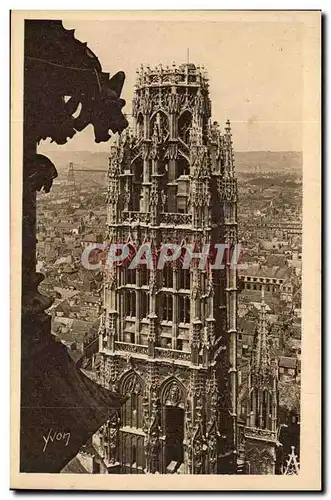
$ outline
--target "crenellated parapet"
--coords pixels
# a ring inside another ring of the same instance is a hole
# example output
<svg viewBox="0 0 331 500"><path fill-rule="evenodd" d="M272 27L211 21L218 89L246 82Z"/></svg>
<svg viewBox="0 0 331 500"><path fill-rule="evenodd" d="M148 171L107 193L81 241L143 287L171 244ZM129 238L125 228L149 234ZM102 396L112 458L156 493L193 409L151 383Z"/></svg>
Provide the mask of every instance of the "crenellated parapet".
<svg viewBox="0 0 331 500"><path fill-rule="evenodd" d="M135 94L132 105L133 113L134 118L138 118L140 114L143 116L150 116L159 110L165 112L168 116L173 115L180 114L186 111L200 115L205 115L208 119L211 114L211 106L208 91L208 78L206 72L202 69L192 64L183 64L178 67L164 68L162 66L152 69L149 67L142 67L137 72L137 77L135 89Z"/></svg>
<svg viewBox="0 0 331 500"><path fill-rule="evenodd" d="M204 67L196 66L191 63L185 63L178 66L175 63L171 66L164 66L161 64L152 68L148 65L141 65L139 69L136 72L137 76L136 81L136 91L147 86L158 85L162 84L165 85L170 85L197 86L203 88L204 90L208 90L208 81L209 81L207 72Z"/></svg>

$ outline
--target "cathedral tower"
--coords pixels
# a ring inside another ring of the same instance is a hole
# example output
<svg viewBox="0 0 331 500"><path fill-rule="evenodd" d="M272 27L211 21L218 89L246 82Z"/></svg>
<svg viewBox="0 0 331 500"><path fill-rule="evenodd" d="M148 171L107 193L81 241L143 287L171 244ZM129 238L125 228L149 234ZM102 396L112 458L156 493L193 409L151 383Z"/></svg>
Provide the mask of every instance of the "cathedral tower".
<svg viewBox="0 0 331 500"><path fill-rule="evenodd" d="M260 320L260 324L256 332L254 345L251 358L248 386L248 395L247 422L244 430L245 442L245 450L246 472L250 474L275 474L277 437L277 416L278 400L277 379L278 379L276 363L271 361L270 356L266 317L266 307L264 299L264 289L262 289L262 294Z"/></svg>
<svg viewBox="0 0 331 500"><path fill-rule="evenodd" d="M211 123L211 108L207 76L204 70L192 64L185 64L164 68L141 67L138 72L133 102L134 129L123 134L112 148L109 167L108 212L108 244L124 243L131 248L126 264L108 267L105 271L104 296L104 315L100 331L98 376L103 385L128 397L120 415L101 429L95 439L111 473L176 473L199 474L236 473L236 410L237 400L236 345L237 285L236 271L230 264L230 252L226 252L226 262L222 269L213 268L208 258L203 266L197 257L185 268L185 247L191 246L195 254L201 252L204 245L228 244L233 246L237 241L237 186L235 177L230 122L226 123L225 132L221 134L217 122ZM163 243L181 246L180 258L159 269L156 260ZM143 246L153 249L153 266L140 262L137 268L130 266Z"/></svg>

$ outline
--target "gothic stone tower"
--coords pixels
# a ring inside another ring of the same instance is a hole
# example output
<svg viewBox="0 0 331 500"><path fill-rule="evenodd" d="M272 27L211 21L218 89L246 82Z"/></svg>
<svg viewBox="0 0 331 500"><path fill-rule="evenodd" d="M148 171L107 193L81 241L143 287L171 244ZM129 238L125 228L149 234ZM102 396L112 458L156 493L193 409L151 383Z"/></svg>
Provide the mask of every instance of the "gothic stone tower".
<svg viewBox="0 0 331 500"><path fill-rule="evenodd" d="M135 270L126 266L108 267L105 273L104 298L104 316L100 330L99 363L98 375L102 384L129 397L119 417L100 430L98 440L110 472L135 473L177 473L198 474L234 473L236 465L236 405L237 401L236 346L236 319L237 297L236 272L229 264L229 254L223 270L213 269L209 263L201 270L196 262L187 269L182 268L180 259L165 266L162 270L141 265ZM163 244L193 245L195 252L201 251L203 244L224 243L233 244L237 243L237 186L234 171L231 133L229 120L222 136L217 123L210 122L211 110L207 77L204 71L192 64L184 64L178 67L149 69L141 67L138 73L133 103L134 130L119 137L118 145L112 147L109 169L108 212L108 243L128 243L134 249L147 242L157 249Z"/></svg>
<svg viewBox="0 0 331 500"><path fill-rule="evenodd" d="M276 363L271 361L270 357L264 297L264 289L262 289L262 294L260 324L257 330L251 360L248 386L247 415L247 422L244 431L245 450L246 472L250 474L275 474L276 458L277 434L278 392L277 384L278 376L278 371Z"/></svg>

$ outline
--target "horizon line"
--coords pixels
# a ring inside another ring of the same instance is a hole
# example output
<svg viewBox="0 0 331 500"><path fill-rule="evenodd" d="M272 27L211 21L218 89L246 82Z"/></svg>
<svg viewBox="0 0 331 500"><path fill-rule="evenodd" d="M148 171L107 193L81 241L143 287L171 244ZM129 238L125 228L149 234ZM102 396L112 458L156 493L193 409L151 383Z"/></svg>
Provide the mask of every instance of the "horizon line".
<svg viewBox="0 0 331 500"><path fill-rule="evenodd" d="M234 150L236 149L232 150L236 153L255 153L260 152L269 153L267 152L274 153L303 153L303 150L297 150L299 149L291 150L287 149L281 150L265 149L243 150ZM57 152L59 151L65 153L77 153L81 152L100 153L107 153L110 151L104 150L96 151L98 150L92 151L87 149L81 150L71 150L73 151L65 150L59 150L58 148L59 148L64 145L60 145L59 144L57 149L46 149L43 151L48 152ZM40 148L40 145L36 146Z"/></svg>

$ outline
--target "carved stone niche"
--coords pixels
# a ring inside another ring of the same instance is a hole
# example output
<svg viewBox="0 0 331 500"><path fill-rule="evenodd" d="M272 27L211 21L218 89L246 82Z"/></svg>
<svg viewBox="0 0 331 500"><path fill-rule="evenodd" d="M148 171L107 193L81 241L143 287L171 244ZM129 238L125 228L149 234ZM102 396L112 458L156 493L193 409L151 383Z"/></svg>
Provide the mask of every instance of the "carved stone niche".
<svg viewBox="0 0 331 500"><path fill-rule="evenodd" d="M160 398L162 407L169 406L174 406L179 407L185 409L185 392L183 386L177 379L173 378L172 379L165 381L160 391Z"/></svg>

